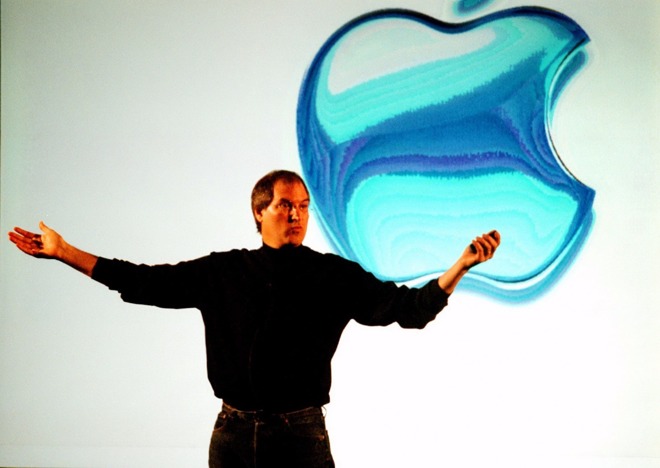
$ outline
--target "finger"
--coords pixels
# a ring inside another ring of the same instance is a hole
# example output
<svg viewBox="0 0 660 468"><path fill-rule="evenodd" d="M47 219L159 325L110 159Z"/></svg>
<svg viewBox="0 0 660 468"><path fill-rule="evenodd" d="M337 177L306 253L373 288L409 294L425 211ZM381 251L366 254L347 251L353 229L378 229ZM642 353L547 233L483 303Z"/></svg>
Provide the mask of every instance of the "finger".
<svg viewBox="0 0 660 468"><path fill-rule="evenodd" d="M9 239L15 244L18 249L25 253L29 255L34 256L40 253L43 246L31 240L27 241L24 237L12 236L14 237Z"/></svg>
<svg viewBox="0 0 660 468"><path fill-rule="evenodd" d="M491 239L490 243L491 249L490 254L490 258L492 258L495 254L500 244L499 240L495 241L494 239Z"/></svg>
<svg viewBox="0 0 660 468"><path fill-rule="evenodd" d="M493 250L493 246L491 244L492 241L487 238L488 236L484 235L480 237L479 236L478 241L480 246L483 254L485 258L490 258L491 255Z"/></svg>
<svg viewBox="0 0 660 468"><path fill-rule="evenodd" d="M16 244L26 244L31 243L31 238L21 233L10 232L9 237L10 241Z"/></svg>
<svg viewBox="0 0 660 468"><path fill-rule="evenodd" d="M497 242L493 236L492 238L490 234L487 235L485 234L481 237L482 243L483 241L484 250L488 256L492 255L497 245Z"/></svg>
<svg viewBox="0 0 660 468"><path fill-rule="evenodd" d="M9 239L11 242L17 244L15 243L19 242L19 236L17 233L13 232L9 232L8 235Z"/></svg>
<svg viewBox="0 0 660 468"><path fill-rule="evenodd" d="M470 251L474 254L480 257L484 254L484 249L482 243L482 242L479 237L478 237L474 239L470 245Z"/></svg>
<svg viewBox="0 0 660 468"><path fill-rule="evenodd" d="M15 243L16 247L23 252L30 255L33 255L33 249L28 245L20 243Z"/></svg>
<svg viewBox="0 0 660 468"><path fill-rule="evenodd" d="M493 235L489 233L485 240L486 240L490 247L491 252L491 256L493 255L500 243L499 237L499 233Z"/></svg>
<svg viewBox="0 0 660 468"><path fill-rule="evenodd" d="M479 238L480 244L483 250L484 256L488 259L492 258L497 247L498 243L494 238L489 235L484 235Z"/></svg>
<svg viewBox="0 0 660 468"><path fill-rule="evenodd" d="M471 243L470 245L470 249L471 253L478 255L482 255L484 252L483 241L480 237L476 237Z"/></svg>
<svg viewBox="0 0 660 468"><path fill-rule="evenodd" d="M47 233L53 229L51 229L42 221L39 222L39 226L40 230L44 233Z"/></svg>
<svg viewBox="0 0 660 468"><path fill-rule="evenodd" d="M34 255L43 250L43 243L41 237L41 235L26 231L20 228L15 228L15 232L9 232L9 240L17 246L22 251L31 255Z"/></svg>
<svg viewBox="0 0 660 468"><path fill-rule="evenodd" d="M489 237L495 240L499 244L501 237L500 233L496 230L493 230L488 233L488 237Z"/></svg>
<svg viewBox="0 0 660 468"><path fill-rule="evenodd" d="M23 229L19 227L15 227L14 230L14 231L22 236L29 238L31 238L35 236L35 234L29 231Z"/></svg>
<svg viewBox="0 0 660 468"><path fill-rule="evenodd" d="M488 249L488 254L492 256L499 245L500 241L500 234L496 231L492 231L487 234L482 235L481 238L485 244L487 251Z"/></svg>

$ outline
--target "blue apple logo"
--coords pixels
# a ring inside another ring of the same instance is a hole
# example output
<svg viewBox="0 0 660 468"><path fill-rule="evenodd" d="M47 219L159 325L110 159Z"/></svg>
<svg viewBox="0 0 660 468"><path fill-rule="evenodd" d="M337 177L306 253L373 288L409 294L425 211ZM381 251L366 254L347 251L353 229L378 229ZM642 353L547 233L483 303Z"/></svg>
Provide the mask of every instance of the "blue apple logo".
<svg viewBox="0 0 660 468"><path fill-rule="evenodd" d="M336 252L357 261L381 278L402 282L421 282L449 267L473 235L498 228L504 241L495 259L475 268L463 284L501 299L517 301L535 298L556 281L578 253L592 226L594 190L581 183L563 165L552 144L550 129L554 106L564 86L587 60L583 47L589 40L584 30L567 16L542 8L517 8L500 12L461 24L448 24L415 12L400 10L382 10L355 19L334 33L317 53L303 81L298 102L297 131L303 172L311 190L321 226Z"/></svg>

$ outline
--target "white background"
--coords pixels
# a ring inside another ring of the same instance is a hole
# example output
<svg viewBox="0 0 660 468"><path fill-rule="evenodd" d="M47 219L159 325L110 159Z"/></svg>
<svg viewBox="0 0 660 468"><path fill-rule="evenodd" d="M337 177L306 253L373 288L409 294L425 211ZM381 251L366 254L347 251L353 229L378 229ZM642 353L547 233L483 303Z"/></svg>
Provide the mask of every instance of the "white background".
<svg viewBox="0 0 660 468"><path fill-rule="evenodd" d="M559 284L535 302L514 306L458 290L448 308L422 332L349 326L334 361L334 385L326 418L338 467L433 467L510 466L660 467L660 329L658 285L659 51L660 2L653 0L548 0L535 3L567 13L591 35L591 61L562 94L553 125L553 139L564 162L577 177L596 190L594 230L581 254ZM400 6L454 22L448 1L333 0L209 1L2 1L2 98L1 229L6 232L16 225L34 229L41 218L76 245L100 255L142 262L172 262L230 248L259 246L249 209L249 193L255 180L273 167L299 170L295 129L297 94L305 69L324 40L344 23L367 11ZM115 293L58 263L28 258L5 240L0 243L0 466L205 466L208 440L219 406L206 379L202 321L197 310L174 311L124 304ZM329 249L312 220L307 245L322 251ZM499 1L486 11L524 4L516 1Z"/></svg>

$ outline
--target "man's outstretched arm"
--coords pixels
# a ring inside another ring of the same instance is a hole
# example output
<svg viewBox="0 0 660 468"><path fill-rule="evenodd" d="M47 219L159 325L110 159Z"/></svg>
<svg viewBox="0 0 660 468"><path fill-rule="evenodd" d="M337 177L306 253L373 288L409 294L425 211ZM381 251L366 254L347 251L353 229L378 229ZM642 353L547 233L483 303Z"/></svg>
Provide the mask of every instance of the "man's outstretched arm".
<svg viewBox="0 0 660 468"><path fill-rule="evenodd" d="M37 258L56 259L66 264L90 277L98 259L98 257L83 251L69 244L55 231L46 226L43 222L39 222L39 227L43 234L34 233L15 226L14 231L9 232L9 240L17 246L22 251L27 254Z"/></svg>
<svg viewBox="0 0 660 468"><path fill-rule="evenodd" d="M490 233L477 237L464 251L456 263L438 278L438 284L447 294L451 294L463 276L474 266L491 259L500 243L500 234L496 231L491 231Z"/></svg>

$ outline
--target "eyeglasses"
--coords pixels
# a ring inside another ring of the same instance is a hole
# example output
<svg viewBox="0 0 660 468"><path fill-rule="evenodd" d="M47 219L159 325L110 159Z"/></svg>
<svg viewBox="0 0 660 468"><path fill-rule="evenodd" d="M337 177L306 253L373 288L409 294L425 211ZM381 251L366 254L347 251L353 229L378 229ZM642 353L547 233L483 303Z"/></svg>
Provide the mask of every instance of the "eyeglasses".
<svg viewBox="0 0 660 468"><path fill-rule="evenodd" d="M288 200L283 200L274 206L277 211L283 214L290 214L294 208L300 214L307 214L309 210L310 206L310 201L304 201L298 204L295 204Z"/></svg>

